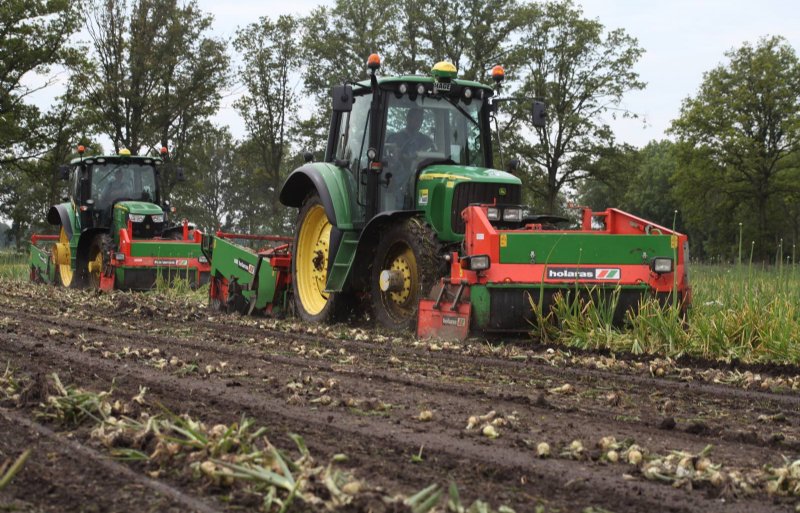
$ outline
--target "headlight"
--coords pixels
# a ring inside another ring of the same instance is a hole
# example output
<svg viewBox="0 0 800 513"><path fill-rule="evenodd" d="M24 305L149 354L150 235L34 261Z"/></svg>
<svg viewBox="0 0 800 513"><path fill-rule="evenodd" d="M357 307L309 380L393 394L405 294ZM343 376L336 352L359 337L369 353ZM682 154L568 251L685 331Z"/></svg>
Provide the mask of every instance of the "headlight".
<svg viewBox="0 0 800 513"><path fill-rule="evenodd" d="M162 213L163 214L151 215L151 220L155 223L160 223L164 222L164 214Z"/></svg>
<svg viewBox="0 0 800 513"><path fill-rule="evenodd" d="M198 257L198 262L204 264L208 263L208 262L207 258L203 255L202 255Z"/></svg>
<svg viewBox="0 0 800 513"><path fill-rule="evenodd" d="M129 214L128 217L131 222L136 223L143 222L145 218L145 215L139 214Z"/></svg>
<svg viewBox="0 0 800 513"><path fill-rule="evenodd" d="M650 268L654 273L660 274L669 273L673 271L673 261L671 258L661 257L656 257L651 260Z"/></svg>
<svg viewBox="0 0 800 513"><path fill-rule="evenodd" d="M499 209L494 207L489 207L487 210L487 218L491 221L495 221L499 220L500 216Z"/></svg>
<svg viewBox="0 0 800 513"><path fill-rule="evenodd" d="M503 212L503 221L512 222L520 222L522 219L522 208L506 208Z"/></svg>
<svg viewBox="0 0 800 513"><path fill-rule="evenodd" d="M469 270L476 271L480 271L488 269L490 266L490 259L488 255L473 255L462 258L460 262L462 268Z"/></svg>

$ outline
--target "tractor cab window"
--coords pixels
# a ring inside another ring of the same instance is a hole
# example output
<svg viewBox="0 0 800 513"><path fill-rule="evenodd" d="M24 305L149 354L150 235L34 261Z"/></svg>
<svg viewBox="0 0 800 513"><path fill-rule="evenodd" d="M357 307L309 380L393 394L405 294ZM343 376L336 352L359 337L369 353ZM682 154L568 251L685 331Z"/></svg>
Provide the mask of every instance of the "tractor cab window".
<svg viewBox="0 0 800 513"><path fill-rule="evenodd" d="M385 137L383 151L385 164L384 172L391 175L386 183L382 199L381 210L414 209L416 175L419 166L427 163L452 161L457 164L473 166L484 166L485 162L481 140L479 115L482 102L474 99L468 103L461 100L439 95L415 95L414 100L408 95L391 95L388 99Z"/></svg>
<svg viewBox="0 0 800 513"><path fill-rule="evenodd" d="M354 103L351 112L342 115L338 132L339 139L336 146L336 159L348 162L352 180L351 184L356 192L355 196L361 206L366 205L366 179L362 171L366 169L368 165L367 153L369 141L369 132L370 122L369 117L372 94L354 96ZM360 208L354 208L354 212L361 212Z"/></svg>
<svg viewBox="0 0 800 513"><path fill-rule="evenodd" d="M104 209L119 201L128 200L134 200L152 202L158 202L155 172L151 165L146 165L130 162L112 162L93 165L91 171L91 197L95 200L97 208Z"/></svg>

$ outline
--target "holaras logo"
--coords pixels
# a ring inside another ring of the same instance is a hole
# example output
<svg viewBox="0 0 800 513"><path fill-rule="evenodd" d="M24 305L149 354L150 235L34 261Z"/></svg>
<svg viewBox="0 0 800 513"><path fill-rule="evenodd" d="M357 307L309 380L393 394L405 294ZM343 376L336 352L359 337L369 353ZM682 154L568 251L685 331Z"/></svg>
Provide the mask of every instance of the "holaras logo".
<svg viewBox="0 0 800 513"><path fill-rule="evenodd" d="M556 268L547 268L547 279L556 280L600 280L617 281L621 279L621 270L618 268L567 268L560 267Z"/></svg>

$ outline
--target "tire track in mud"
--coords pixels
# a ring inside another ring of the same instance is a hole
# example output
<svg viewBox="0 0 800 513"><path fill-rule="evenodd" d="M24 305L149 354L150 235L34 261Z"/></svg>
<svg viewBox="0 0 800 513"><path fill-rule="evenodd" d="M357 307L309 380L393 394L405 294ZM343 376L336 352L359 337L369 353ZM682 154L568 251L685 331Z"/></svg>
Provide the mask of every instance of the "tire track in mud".
<svg viewBox="0 0 800 513"><path fill-rule="evenodd" d="M487 403L489 408L503 407L510 411L516 408L538 408L539 413L564 414L577 424L603 420L607 430L618 436L629 437L636 435L665 440L663 449L675 448L675 443L697 447L710 435L738 445L731 452L741 456L743 446L750 446L759 454L767 445L778 451L795 450L799 447L797 422L800 397L759 391L742 390L724 385L678 382L655 378L598 371L589 369L570 369L573 377L580 376L580 387L598 387L639 395L639 410L649 403L651 414L643 420L602 404L586 406L585 402L598 403L590 398L563 398L550 395L544 400L545 387L526 384L527 393L519 393L520 384L534 372L549 371L551 377L561 376L563 369L545 365L469 356L432 353L422 348L416 352L401 348L389 347L391 353L417 357L420 361L408 364L422 367L411 377L406 370L388 367L385 355L375 354L384 347L374 343L348 343L348 347L360 349L358 365L338 365L319 358L310 359L271 354L277 347L262 347L236 342L228 331L215 334L223 341L223 345L193 342L193 338L169 338L164 336L96 326L86 327L81 323L53 316L24 314L30 320L129 339L136 342L151 341L157 347L177 345L179 349L224 355L218 359L250 357L270 364L328 373L338 378L355 380L357 388L363 380L378 381L434 393L447 393L462 398L470 396L476 401ZM733 409L739 411L735 423L744 429L732 429L725 417L718 422L681 422L681 428L668 434L658 426L666 418L656 411L656 403L666 398L673 402L684 400L680 408L682 417L691 418L713 406L718 411ZM429 379L427 375L442 371L442 366L431 363L459 365L443 378L468 374L477 379L494 378L502 382L516 376L497 369L515 370L517 379L514 386L487 382L479 386ZM276 342L303 340L331 348L339 346L338 341L323 337L273 331L252 327L243 335L274 336ZM778 431L762 438L756 431L758 413L770 413L783 408L785 420ZM665 386L667 390L653 401L654 391ZM625 378L623 387L616 384L619 377ZM455 423L463 423L470 412L468 413ZM631 387L630 382L639 383L640 387ZM779 462L780 452L772 454ZM738 402L745 399L745 408ZM474 361L479 364L465 365Z"/></svg>
<svg viewBox="0 0 800 513"><path fill-rule="evenodd" d="M237 413L243 411L258 418L264 415L255 412L269 412L268 417L274 422L278 417L289 431L304 433L310 445L321 436L335 436L339 443L336 450L363 456L356 451L364 447L358 440L370 439L369 445L378 444L378 455L413 453L420 445L428 448L429 457L438 465L449 469L457 482L464 482L463 468L492 476L490 484L522 489L532 497L542 496L559 503L563 501L572 506L586 506L599 503L613 510L636 511L650 511L654 508L670 511L695 511L701 501L705 511L752 511L757 503L759 511L772 511L772 506L759 501L743 500L722 506L717 501L648 481L624 481L620 475L624 468L555 459L539 460L533 458L531 452L431 432L420 432L404 426L390 425L371 417L361 418L342 416L332 419L329 411L308 409L286 405L284 401L236 388L233 392L224 383L190 377L178 378L141 365L120 366L113 362L91 357L65 345L51 347L33 338L22 336L15 341L18 349L29 353L37 371L43 372L41 355L48 354L52 359L51 366L58 368L65 364L70 365L74 380L76 374L97 381L109 382L116 376L119 389L135 394L140 384L147 386L170 404L183 404L209 398L223 398L226 407L234 407ZM414 467L418 474L428 474L428 479L435 480L440 471L432 466L428 468ZM603 500L579 500L581 492L601 492ZM1 336L4 343L0 348L0 353L9 353L6 336Z"/></svg>
<svg viewBox="0 0 800 513"><path fill-rule="evenodd" d="M562 482L585 483L589 489L608 490L609 486L626 501L614 503L629 511L633 499L640 501L641 486L658 498L642 503L663 506L663 499L674 505L697 500L696 495L678 491L667 493L665 487L647 482L637 482L632 485L621 483L618 469L559 460L534 460L530 451L520 451L516 448L501 447L461 440L445 433L416 433L412 427L391 426L387 433L385 421L337 415L337 421L345 423L345 430L336 437L378 438L379 444L391 446L395 452L406 454L421 446L437 448L430 451L435 454L444 453L451 459L468 457L474 461L489 462L488 467L500 466L506 470L532 472L545 483L547 489L558 489ZM229 389L217 380L204 380L193 378L177 378L141 364L132 367L127 360L121 363L102 360L64 343L57 347L50 347L35 338L22 335L28 340L18 339L29 353L48 352L56 361L59 357L74 364L72 368L87 367L104 375L114 376L119 373L134 373L138 379L150 385L173 391L187 388L190 401L193 396L207 397L229 397ZM255 395L264 391L242 389L235 402L240 407L252 412L261 411L279 412L279 416L287 419L289 427L312 424L322 436L331 429L331 411L309 412L305 410L287 406L283 400L269 399ZM297 366L314 367L308 361L292 362ZM171 343L180 347L186 341L174 338ZM549 480L545 476L558 476L557 481ZM693 510L687 505L676 510ZM341 425L334 428L342 431ZM569 500L568 496L558 500ZM102 331L94 329L86 331ZM468 412L464 412L462 420Z"/></svg>

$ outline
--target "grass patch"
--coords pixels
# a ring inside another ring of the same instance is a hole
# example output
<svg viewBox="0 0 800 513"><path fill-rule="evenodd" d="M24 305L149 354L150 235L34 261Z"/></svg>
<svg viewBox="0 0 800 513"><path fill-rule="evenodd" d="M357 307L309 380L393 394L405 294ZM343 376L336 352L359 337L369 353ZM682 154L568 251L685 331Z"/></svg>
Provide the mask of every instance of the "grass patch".
<svg viewBox="0 0 800 513"><path fill-rule="evenodd" d="M691 269L691 282L693 290L693 305L690 310L688 324L684 322L680 311L672 305L662 306L655 299L643 300L636 315L629 312L626 329L615 329L609 321L609 304L586 299L569 300L562 297L557 299L550 318L539 313L540 324L539 335L543 340L583 349L601 349L638 354L659 354L675 357L686 355L731 361L799 364L800 357L800 273L795 266L764 267L695 265Z"/></svg>
<svg viewBox="0 0 800 513"><path fill-rule="evenodd" d="M29 259L28 254L11 251L0 251L0 278L7 279L13 281L27 281L29 278Z"/></svg>

